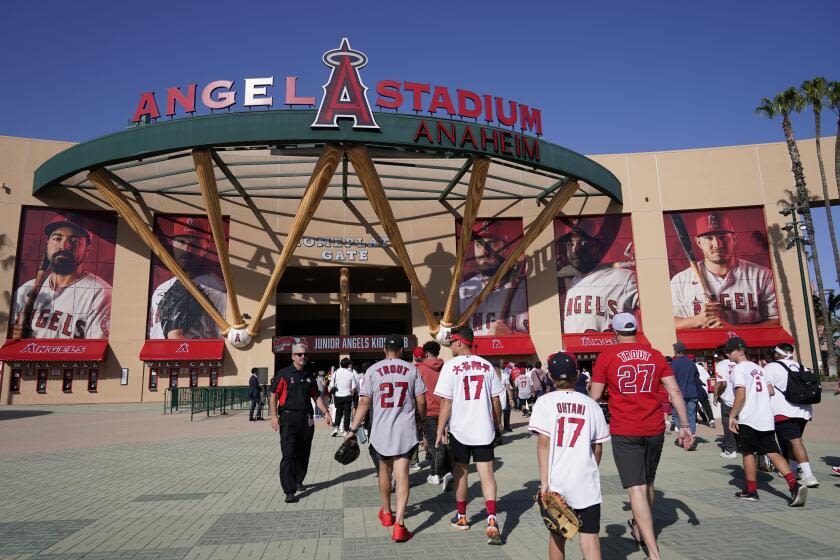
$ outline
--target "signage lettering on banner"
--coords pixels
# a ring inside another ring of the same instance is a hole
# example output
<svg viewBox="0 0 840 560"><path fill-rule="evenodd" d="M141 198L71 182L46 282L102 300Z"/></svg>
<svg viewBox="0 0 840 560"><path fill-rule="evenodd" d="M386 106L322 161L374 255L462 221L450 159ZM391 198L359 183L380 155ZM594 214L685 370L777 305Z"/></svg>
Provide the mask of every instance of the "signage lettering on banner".
<svg viewBox="0 0 840 560"><path fill-rule="evenodd" d="M297 343L302 343L306 344L310 353L330 353L356 351L380 351L384 346L386 335L333 336L279 336L273 338L273 353L283 353L290 352L293 345ZM409 350L417 347L417 338L413 335L404 336L404 347Z"/></svg>
<svg viewBox="0 0 840 560"><path fill-rule="evenodd" d="M472 125L462 122L428 122L421 120L413 136L414 143L485 151L539 162L539 141L524 134L542 135L541 110L516 101L459 88L453 91L447 86L413 81L384 79L377 83L375 104L379 109L404 110L419 114L424 111L436 117L484 120L488 126ZM237 104L237 95L241 93L241 107L263 107L270 109L276 105L297 106L316 106L316 97L297 94L297 76L287 76L277 82L285 84L284 96L275 96L270 88L275 88L275 76L243 78L241 88L236 88L233 80L221 79L208 82L199 90L199 83L168 87L165 94L165 116L172 118L178 113L192 115L197 112L199 104L209 111L229 109ZM362 81L360 70L369 62L366 54L351 48L348 39L343 38L339 47L326 52L321 59L331 70L328 80L322 87L323 92L312 128L339 128L338 119L351 119L355 130L379 130L367 96L368 89ZM132 125L140 125L161 117L161 108L153 90L141 94L131 121ZM511 131L494 129L489 126L510 127ZM514 132L517 127L522 134Z"/></svg>
<svg viewBox="0 0 840 560"><path fill-rule="evenodd" d="M311 248L329 247L321 251L321 259L329 261L367 261L369 257L369 248L385 248L391 246L388 237L376 238L368 235L367 240L363 237L316 237L304 236L298 243L298 247Z"/></svg>
<svg viewBox="0 0 840 560"><path fill-rule="evenodd" d="M87 345L55 345L47 344L29 343L20 350L20 353L47 354L72 353L83 353L87 350Z"/></svg>

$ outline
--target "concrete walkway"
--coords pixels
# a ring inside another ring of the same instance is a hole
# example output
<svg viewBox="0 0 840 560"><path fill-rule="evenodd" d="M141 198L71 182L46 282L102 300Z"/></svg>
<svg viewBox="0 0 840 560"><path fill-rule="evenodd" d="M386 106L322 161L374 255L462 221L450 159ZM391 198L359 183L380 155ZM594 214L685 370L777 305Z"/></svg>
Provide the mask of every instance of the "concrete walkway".
<svg viewBox="0 0 840 560"><path fill-rule="evenodd" d="M534 439L526 434L524 420L514 412L515 430L498 450L497 474L500 492L499 513L505 544L499 548L485 545L482 530L459 533L449 527L455 497L425 483L426 471L414 474L407 526L417 534L409 543L394 545L376 519L378 500L372 466L367 454L346 468L331 458L340 441L321 425L316 434L307 484L312 485L298 504L285 504L278 480L279 443L268 422L249 423L244 412L190 422L188 414L162 416L160 405L104 405L44 408L0 407L0 559L268 559L481 558L546 558L547 533L532 502L537 476ZM708 441L694 453L683 452L667 441L660 467L655 515L664 558L761 558L797 559L838 558L840 546L835 517L840 506L840 478L831 478L827 464L840 464L840 402L826 393L805 439L821 486L810 491L805 509L787 509L785 481L768 475L760 477L760 503L741 502L732 497L742 479L739 462L721 459L713 440L722 431L702 427L699 435ZM628 502L618 480L610 450L606 448L602 468L603 504L601 541L604 559L639 559L643 556L627 534ZM483 528L484 510L476 475L472 474L468 513L477 529ZM576 540L567 547L568 558L581 558Z"/></svg>

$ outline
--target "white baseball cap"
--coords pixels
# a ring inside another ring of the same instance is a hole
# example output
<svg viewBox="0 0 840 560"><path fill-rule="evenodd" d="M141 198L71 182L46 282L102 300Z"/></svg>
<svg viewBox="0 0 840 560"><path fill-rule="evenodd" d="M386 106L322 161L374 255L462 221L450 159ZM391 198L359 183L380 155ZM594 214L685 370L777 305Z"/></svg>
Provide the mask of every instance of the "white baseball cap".
<svg viewBox="0 0 840 560"><path fill-rule="evenodd" d="M617 333L635 333L638 329L638 323L636 317L630 313L620 313L615 315L612 321L612 328Z"/></svg>

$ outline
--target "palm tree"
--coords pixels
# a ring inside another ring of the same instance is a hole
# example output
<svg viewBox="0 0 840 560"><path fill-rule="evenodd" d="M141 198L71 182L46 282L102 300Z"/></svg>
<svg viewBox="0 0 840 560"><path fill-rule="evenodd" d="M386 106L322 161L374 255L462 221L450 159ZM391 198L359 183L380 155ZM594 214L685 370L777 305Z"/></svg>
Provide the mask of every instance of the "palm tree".
<svg viewBox="0 0 840 560"><path fill-rule="evenodd" d="M834 226L828 187L821 150L821 113L823 102L828 94L828 87L825 78L817 77L803 82L800 89L802 95L806 102L812 109L815 117L816 149L822 185L822 191L828 224L828 229L833 251L837 279L840 280L840 258Z"/></svg>
<svg viewBox="0 0 840 560"><path fill-rule="evenodd" d="M797 89L792 87L774 96L773 100L763 97L760 104L755 110L756 114L772 119L781 116L784 135L792 164L792 171L795 181L795 201L802 211L812 255L818 291L821 300L825 300L825 292L822 278L817 246L814 240L814 227L809 205L810 198L805 181L804 172L798 148L793 134L790 116L791 112L800 112L804 107L806 102ZM825 326L826 340L833 340L833 329L828 314L828 305L822 305L822 321ZM837 357L829 344L828 361L829 372L833 375L837 368Z"/></svg>
<svg viewBox="0 0 840 560"><path fill-rule="evenodd" d="M838 190L838 194L840 194L840 82L834 81L827 84L827 91L828 105L831 110L836 113L838 117L837 128L835 143L835 174L836 186Z"/></svg>

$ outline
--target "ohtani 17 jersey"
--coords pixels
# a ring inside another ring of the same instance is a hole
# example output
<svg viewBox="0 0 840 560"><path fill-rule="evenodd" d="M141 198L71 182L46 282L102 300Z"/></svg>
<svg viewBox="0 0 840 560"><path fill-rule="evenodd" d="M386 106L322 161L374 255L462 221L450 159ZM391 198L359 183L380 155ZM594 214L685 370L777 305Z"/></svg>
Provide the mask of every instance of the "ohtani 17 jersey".
<svg viewBox="0 0 840 560"><path fill-rule="evenodd" d="M195 284L204 292L213 306L224 316L226 312L226 304L227 296L224 284L217 274L209 273L204 273L192 279ZM163 331L159 310L159 306L165 294L178 279L174 277L157 287L152 294L149 319L149 339L165 339L167 335ZM200 320L184 333L184 338L195 339L220 338L221 334L218 326L206 313L202 312Z"/></svg>
<svg viewBox="0 0 840 560"><path fill-rule="evenodd" d="M58 338L63 339L106 339L109 335L112 288L109 284L94 274L85 271L74 283L55 290L50 279L44 283L35 300L31 321L32 337L42 339ZM14 313L16 317L24 308L27 296L30 292L34 283L34 278L19 287L15 294Z"/></svg>
<svg viewBox="0 0 840 560"><path fill-rule="evenodd" d="M495 439L495 424L492 397L501 395L504 389L491 364L481 357L471 355L455 357L444 363L435 390L435 395L452 400L451 417L449 423L449 430L459 442L468 445L488 445Z"/></svg>
<svg viewBox="0 0 840 560"><path fill-rule="evenodd" d="M734 324L750 324L778 318L777 302L772 271L766 267L738 258L735 265L725 276L719 276L708 271L702 261L697 264L716 300L721 304L721 316L724 321ZM673 312L675 317L686 318L698 315L705 298L702 287L690 267L672 277L671 284Z"/></svg>
<svg viewBox="0 0 840 560"><path fill-rule="evenodd" d="M566 333L580 333L590 331L605 331L609 329L614 315L624 312L633 313L639 306L638 288L635 271L625 268L609 266L597 269L584 276L576 276L571 279L571 285L566 294L563 312L564 316L563 328Z"/></svg>
<svg viewBox="0 0 840 560"><path fill-rule="evenodd" d="M526 281L520 282L513 293L512 275L509 274L507 278L492 290L477 308L471 320L471 326L475 335L485 335L490 334L490 329L494 322L501 320L505 321L512 331L525 333L529 332L528 319ZM481 273L477 273L459 285L459 314L464 312L484 288L490 277ZM509 310L507 317L502 315L507 304L510 297Z"/></svg>

